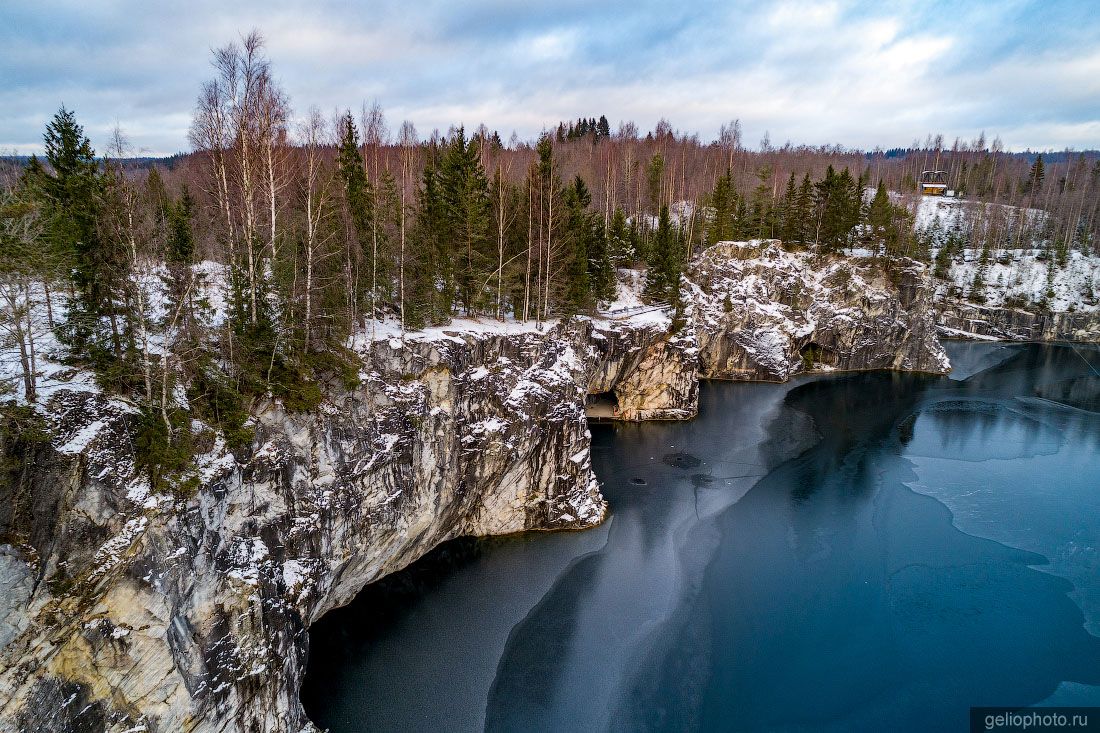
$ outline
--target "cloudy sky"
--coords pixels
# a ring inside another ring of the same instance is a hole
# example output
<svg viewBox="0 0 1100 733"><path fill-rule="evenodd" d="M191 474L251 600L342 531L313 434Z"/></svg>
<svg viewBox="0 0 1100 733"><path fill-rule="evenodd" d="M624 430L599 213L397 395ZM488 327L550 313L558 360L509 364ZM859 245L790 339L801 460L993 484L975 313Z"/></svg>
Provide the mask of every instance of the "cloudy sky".
<svg viewBox="0 0 1100 733"><path fill-rule="evenodd" d="M645 0L475 0L428 2L193 0L172 3L91 1L0 0L0 151L39 151L43 126L62 102L74 111L99 149L117 121L140 153L161 155L188 149L186 134L194 101L202 82L211 76L210 51L254 27L263 31L273 66L299 115L310 106L359 109L365 100L379 100L392 127L410 118L423 134L455 124L486 124L507 139L514 130L525 139L562 119L605 114L611 121L634 120L643 131L665 116L675 128L713 139L723 121L740 118L750 147L768 133L772 143L834 143L863 148L903 146L934 132L971 139L984 130L1011 149L1100 148L1100 17L1093 0L1032 2L953 0L949 2L649 2Z"/></svg>

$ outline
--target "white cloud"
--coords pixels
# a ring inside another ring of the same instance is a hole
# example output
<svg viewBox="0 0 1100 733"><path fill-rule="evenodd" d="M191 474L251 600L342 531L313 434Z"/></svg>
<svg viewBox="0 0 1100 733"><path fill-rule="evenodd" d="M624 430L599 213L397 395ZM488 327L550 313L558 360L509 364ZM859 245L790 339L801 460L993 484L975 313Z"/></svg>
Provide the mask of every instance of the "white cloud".
<svg viewBox="0 0 1100 733"><path fill-rule="evenodd" d="M308 10L289 0L223 7L213 0L197 0L193 6L74 6L68 11L22 9L19 21L0 31L0 79L15 80L0 88L0 149L35 149L46 121L61 102L75 109L98 144L118 119L138 147L164 154L186 147L187 120L200 85L210 74L208 51L256 25L264 31L274 67L297 109L358 108L364 99L379 98L392 121L411 118L423 132L483 122L507 135L514 129L527 138L562 119L605 114L612 120L633 119L646 128L662 117L709 138L733 116L743 119L747 140L758 140L767 129L773 142L836 143L863 147L904 145L931 132L971 138L984 129L1013 148L1056 146L1100 147L1100 53L1081 27L1066 28L1065 40L1043 41L1006 24L1024 24L1028 3L953 6L929 11L920 3L860 5L851 2L715 3L672 9L663 5L533 1L521 7L492 2L418 5L380 1L367 10L321 0Z"/></svg>

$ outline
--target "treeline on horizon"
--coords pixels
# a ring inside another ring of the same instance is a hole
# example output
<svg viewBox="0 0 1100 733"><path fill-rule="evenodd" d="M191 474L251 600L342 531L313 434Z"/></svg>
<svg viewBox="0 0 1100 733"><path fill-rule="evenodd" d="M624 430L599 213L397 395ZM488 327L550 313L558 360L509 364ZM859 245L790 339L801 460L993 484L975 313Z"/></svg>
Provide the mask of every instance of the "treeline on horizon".
<svg viewBox="0 0 1100 733"><path fill-rule="evenodd" d="M36 400L37 349L49 336L62 346L66 362L93 370L101 387L140 406L139 461L154 483L182 481L198 437L190 433L192 415L221 429L231 447L250 442L246 420L255 401L276 396L290 409L309 409L321 401L325 381L353 385L359 377L347 338L386 318L403 330L447 323L455 315L541 321L593 311L615 296L615 267L645 268L645 298L679 309L680 275L694 252L720 240L778 237L788 249L811 248L822 257L850 247L866 248L887 267L897 256L930 260L932 241L914 228L912 209L887 190L914 194L922 169L945 169L950 186L973 199L1047 211L1039 218L977 208L965 231L954 231L952 241L996 249L1039 242L1053 252L1095 248L1100 182L1100 160L1083 156L1048 165L1007 156L980 140L945 151L941 142L901 157L829 148L742 146L739 122L731 122L713 144L677 133L664 121L644 136L629 122L612 129L604 116L563 123L534 143L508 141L484 127L421 137L409 121L391 129L379 105L326 116L313 107L295 119L256 32L213 52L214 76L200 91L189 136L195 151L169 167L131 162L121 129L102 156L94 152L73 111L62 108L45 130L45 156L9 169L0 202L2 329L18 350L24 399ZM212 289L224 300L225 322L212 320Z"/></svg>

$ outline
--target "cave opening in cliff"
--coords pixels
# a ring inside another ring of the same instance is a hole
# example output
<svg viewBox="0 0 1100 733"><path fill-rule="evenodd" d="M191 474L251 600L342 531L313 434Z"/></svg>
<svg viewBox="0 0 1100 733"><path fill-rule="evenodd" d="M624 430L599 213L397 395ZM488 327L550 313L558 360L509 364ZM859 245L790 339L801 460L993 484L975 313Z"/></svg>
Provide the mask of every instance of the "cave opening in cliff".
<svg viewBox="0 0 1100 733"><path fill-rule="evenodd" d="M619 413L619 405L617 397L613 391L592 393L587 396L586 403L586 415L591 419L612 419L617 417Z"/></svg>
<svg viewBox="0 0 1100 733"><path fill-rule="evenodd" d="M835 366L837 362L837 357L836 352L832 349L812 341L801 347L800 352L804 368L807 370L813 368L814 364L819 364Z"/></svg>

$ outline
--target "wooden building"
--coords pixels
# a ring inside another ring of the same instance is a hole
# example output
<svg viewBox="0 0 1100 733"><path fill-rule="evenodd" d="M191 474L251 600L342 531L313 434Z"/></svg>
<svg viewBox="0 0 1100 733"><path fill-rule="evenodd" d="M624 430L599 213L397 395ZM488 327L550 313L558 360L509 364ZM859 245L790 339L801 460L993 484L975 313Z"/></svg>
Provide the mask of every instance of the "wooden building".
<svg viewBox="0 0 1100 733"><path fill-rule="evenodd" d="M939 196L944 196L947 192L946 172L938 170L927 170L922 172L920 184L922 195Z"/></svg>

